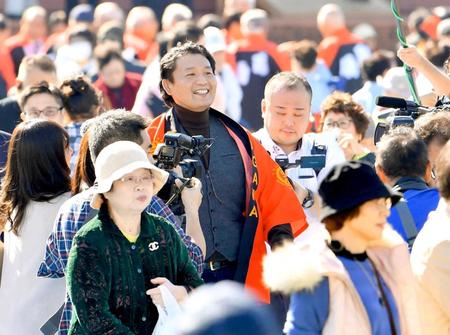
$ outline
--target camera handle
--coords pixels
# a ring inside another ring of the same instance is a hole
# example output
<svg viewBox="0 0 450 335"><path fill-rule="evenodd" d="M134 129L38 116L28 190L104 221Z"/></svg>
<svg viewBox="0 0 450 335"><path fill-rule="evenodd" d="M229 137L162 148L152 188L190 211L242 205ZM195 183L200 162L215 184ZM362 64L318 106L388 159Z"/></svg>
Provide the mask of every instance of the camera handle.
<svg viewBox="0 0 450 335"><path fill-rule="evenodd" d="M191 179L177 177L177 179L181 180L183 183L172 195L168 200L166 203L167 206L171 206L169 205L181 194L182 190L186 187L190 187L190 185Z"/></svg>

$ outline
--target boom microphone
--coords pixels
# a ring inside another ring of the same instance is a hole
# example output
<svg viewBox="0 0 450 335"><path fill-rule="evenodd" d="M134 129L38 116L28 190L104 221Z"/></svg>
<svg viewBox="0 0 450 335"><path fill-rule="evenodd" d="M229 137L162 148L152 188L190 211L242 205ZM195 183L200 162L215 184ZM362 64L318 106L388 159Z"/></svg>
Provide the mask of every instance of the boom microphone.
<svg viewBox="0 0 450 335"><path fill-rule="evenodd" d="M398 115L411 115L414 119L418 117L423 114L430 112L432 109L418 105L413 101L405 100L405 99L386 96L378 96L376 99L376 105L382 107L397 109L404 112Z"/></svg>
<svg viewBox="0 0 450 335"><path fill-rule="evenodd" d="M386 96L378 96L376 99L376 105L381 107L392 108L400 109L415 108L420 107L415 102L406 100L405 99Z"/></svg>

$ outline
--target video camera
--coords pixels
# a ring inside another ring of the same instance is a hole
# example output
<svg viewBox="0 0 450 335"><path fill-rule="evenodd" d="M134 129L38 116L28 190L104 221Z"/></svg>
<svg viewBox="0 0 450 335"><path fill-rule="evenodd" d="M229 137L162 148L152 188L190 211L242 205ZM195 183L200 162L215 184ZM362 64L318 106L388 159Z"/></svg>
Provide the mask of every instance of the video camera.
<svg viewBox="0 0 450 335"><path fill-rule="evenodd" d="M190 187L190 181L192 177L201 178L202 172L201 163L197 160L185 157L203 156L213 143L213 139L204 137L200 135L195 136L191 136L179 133L167 133L164 137L164 143L159 144L155 150L153 157L155 160L155 165L160 168L168 171L170 175L168 181L157 195L165 201L168 206L170 205L173 212L178 215L183 214L184 210L179 197L181 191L185 186ZM182 175L180 176L171 170L180 165ZM180 189L174 184L177 179L182 181L183 185Z"/></svg>
<svg viewBox="0 0 450 335"><path fill-rule="evenodd" d="M374 136L374 142L377 143L385 133L386 133L391 129L400 126L414 127L414 121L420 116L430 112L435 112L441 109L436 107L430 108L421 106L412 101L404 100L406 99L384 96L378 96L375 104L381 107L391 108L378 116L379 118L385 120L377 123Z"/></svg>

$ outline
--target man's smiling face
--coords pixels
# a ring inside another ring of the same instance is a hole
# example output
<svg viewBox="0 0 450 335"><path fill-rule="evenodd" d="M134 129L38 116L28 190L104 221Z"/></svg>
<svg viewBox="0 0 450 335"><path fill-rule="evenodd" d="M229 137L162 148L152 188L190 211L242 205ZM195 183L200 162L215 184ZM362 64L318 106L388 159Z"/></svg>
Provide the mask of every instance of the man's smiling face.
<svg viewBox="0 0 450 335"><path fill-rule="evenodd" d="M172 75L172 80L164 79L163 86L168 95L171 95L176 104L189 110L196 112L201 112L209 108L213 101L215 96L217 82L211 66L207 58L200 54L187 54L177 59L175 69Z"/></svg>

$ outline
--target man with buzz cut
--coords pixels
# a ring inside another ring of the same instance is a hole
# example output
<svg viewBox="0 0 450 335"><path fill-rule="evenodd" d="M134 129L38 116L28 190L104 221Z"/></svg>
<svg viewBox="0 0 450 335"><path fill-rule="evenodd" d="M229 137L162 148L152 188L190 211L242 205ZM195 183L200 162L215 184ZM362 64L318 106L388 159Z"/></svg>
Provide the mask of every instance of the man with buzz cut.
<svg viewBox="0 0 450 335"><path fill-rule="evenodd" d="M307 80L302 76L293 72L282 72L272 77L265 86L264 97L261 102L262 116L265 126L253 134L270 154L273 159L286 155L289 161L293 162L305 156L318 155L325 155L325 165L321 168L304 168L300 166L285 170L287 175L294 186L297 195L305 210L306 218L311 227L301 236L305 238L320 228L318 217L319 199L317 195L319 183L333 166L346 160L344 154L338 146L333 134L329 133L316 134L312 133L305 134L309 121L311 110L312 90Z"/></svg>

